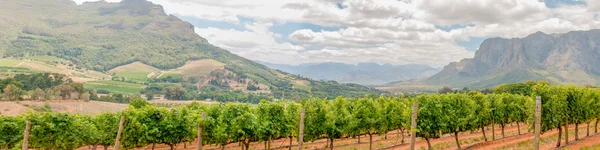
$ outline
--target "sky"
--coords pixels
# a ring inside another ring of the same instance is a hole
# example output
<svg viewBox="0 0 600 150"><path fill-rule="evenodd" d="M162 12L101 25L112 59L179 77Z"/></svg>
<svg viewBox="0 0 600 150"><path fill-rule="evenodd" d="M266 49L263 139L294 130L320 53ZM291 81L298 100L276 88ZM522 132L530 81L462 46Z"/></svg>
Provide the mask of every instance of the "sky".
<svg viewBox="0 0 600 150"><path fill-rule="evenodd" d="M554 33L565 33L570 31L600 29L600 0L387 0L148 0L154 3L162 5L167 13L177 16L194 25L196 33L205 38L211 43L248 59L273 63L294 65L303 63L338 62L353 64L367 62L398 65L407 64L425 64L438 67L466 58L472 58L479 46L485 39L493 37L512 38L521 38L539 31L549 34ZM86 1L98 1L96 0L74 0L80 4ZM111 2L121 0L105 0Z"/></svg>

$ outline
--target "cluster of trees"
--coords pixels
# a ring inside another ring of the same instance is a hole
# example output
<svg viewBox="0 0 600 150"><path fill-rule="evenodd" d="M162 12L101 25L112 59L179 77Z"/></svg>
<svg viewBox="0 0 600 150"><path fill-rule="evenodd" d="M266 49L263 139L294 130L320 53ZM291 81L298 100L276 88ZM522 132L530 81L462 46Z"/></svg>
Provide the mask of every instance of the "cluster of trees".
<svg viewBox="0 0 600 150"><path fill-rule="evenodd" d="M2 89L1 93L4 101L13 101L26 99L35 100L45 100L68 99L75 99L88 100L97 98L97 94L92 91L85 91L82 83L75 83L64 75L55 73L38 73L36 74L20 74L10 78L0 79L0 88Z"/></svg>
<svg viewBox="0 0 600 150"><path fill-rule="evenodd" d="M0 95L3 100L7 101L30 100L82 100L86 101L90 100L123 103L129 103L132 99L139 98L139 95L125 95L117 93L113 94L101 96L97 94L108 94L108 92L92 90L85 90L83 84L74 82L69 78L63 74L51 73L38 73L36 74L19 74L8 78L0 79Z"/></svg>
<svg viewBox="0 0 600 150"><path fill-rule="evenodd" d="M524 105L531 101L531 97L505 93L501 94L489 94L485 95L479 92L474 91L466 94L447 94L437 95L433 94L427 95L422 95L410 100L418 103L417 132L417 137L423 137L427 142L430 149L431 147L429 140L434 138L438 138L443 134L447 133L454 134L457 146L460 148L458 133L468 131L477 131L479 128L483 132L485 141L489 140L485 136L485 126L494 125L500 125L502 129L502 137L504 137L504 127L508 124L515 123L519 124L527 121L527 111L529 108ZM492 135L493 139L495 141L495 134Z"/></svg>
<svg viewBox="0 0 600 150"><path fill-rule="evenodd" d="M233 91L211 92L202 92L195 95L196 99L201 100L208 100L208 99L219 102L236 102L249 103L256 104L260 102L262 100L272 101L273 99L272 95L266 94L256 94L246 93L242 91L236 90L238 91Z"/></svg>
<svg viewBox="0 0 600 150"><path fill-rule="evenodd" d="M220 102L236 102L251 103L256 104L260 102L260 100L268 100L270 101L274 99L270 94L252 93L246 93L240 90L230 91L220 91L216 88L212 87L204 87L199 90L196 89L196 85L187 84L171 86L167 85L149 84L141 93L146 95L147 99L151 100L157 95L163 95L165 99L176 100L188 100L192 99L205 100L212 100Z"/></svg>
<svg viewBox="0 0 600 150"><path fill-rule="evenodd" d="M118 103L129 103L135 99L137 99L141 98L140 95L135 95L129 94L131 95L126 95L118 93L115 93L107 95L99 96L96 98L93 97L89 100L100 101ZM92 92L93 94L93 89Z"/></svg>
<svg viewBox="0 0 600 150"><path fill-rule="evenodd" d="M564 129L566 135L565 142L568 143L568 124L575 124L575 140L579 139L578 133L580 124L587 124L587 136L589 136L590 130L590 124L594 121L597 126L600 118L600 94L597 89L594 89L586 87L581 87L557 85L541 84L537 84L528 89L531 90L519 90L519 92L531 92L531 95L540 96L542 101L542 115L541 120L542 124L541 129L542 132L548 131L554 129L558 129L559 131L557 142L557 147L559 147L561 143L561 133ZM530 116L530 123L534 122L534 110L530 108L530 112L526 113ZM527 106L533 108L535 104L534 102L530 102ZM594 132L597 132L597 127Z"/></svg>

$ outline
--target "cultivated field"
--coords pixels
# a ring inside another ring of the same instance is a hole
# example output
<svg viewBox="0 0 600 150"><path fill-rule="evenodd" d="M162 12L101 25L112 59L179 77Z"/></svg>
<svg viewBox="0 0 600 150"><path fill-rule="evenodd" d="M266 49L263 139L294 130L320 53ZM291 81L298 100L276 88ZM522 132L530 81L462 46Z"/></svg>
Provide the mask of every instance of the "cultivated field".
<svg viewBox="0 0 600 150"><path fill-rule="evenodd" d="M109 80L105 80L101 81L89 81L84 84L85 89L86 88L100 90L104 90L108 91L112 93L135 94L139 93L145 86L141 84L130 83L126 82L121 82Z"/></svg>
<svg viewBox="0 0 600 150"><path fill-rule="evenodd" d="M15 116L22 114L28 113L30 111L34 111L34 108L39 108L43 107L46 103L50 106L52 111L57 112L66 112L80 114L86 114L91 115L98 114L104 112L118 112L128 108L128 104L122 104L106 102L92 101L87 102L74 100L54 100L45 102L41 101L22 101L18 103L16 102L0 102L0 108L2 111L2 115Z"/></svg>
<svg viewBox="0 0 600 150"><path fill-rule="evenodd" d="M224 65L223 63L210 59L201 59L203 60L188 61L184 66L174 69L166 71L162 74L158 76L162 78L169 76L176 77L189 77L193 76L195 77L206 76L210 74L210 72L211 72L217 69L222 69Z"/></svg>
<svg viewBox="0 0 600 150"><path fill-rule="evenodd" d="M118 67L115 68L108 71L108 72L112 74L113 73L117 76L119 76L124 77L128 79L145 80L154 77L159 74L160 70L151 66L145 64L140 62L135 62L130 64L129 64Z"/></svg>
<svg viewBox="0 0 600 150"><path fill-rule="evenodd" d="M74 81L83 82L93 80L97 80L110 79L110 76L96 71L76 69L76 68L72 66L67 66L70 62L66 60L59 58L51 56L33 56L35 57L15 58L8 58L0 59L0 74L9 75L19 74L21 73L25 74L45 72L58 73L67 75L71 77Z"/></svg>
<svg viewBox="0 0 600 150"><path fill-rule="evenodd" d="M0 115L11 116L16 116L30 112L28 111L36 112L35 108L39 108L43 107L47 103L51 108L52 112L67 112L77 114L81 114L94 115L99 114L103 112L118 112L126 109L130 106L128 104L114 103L109 102L93 101L86 102L81 100L50 100L45 102L43 101L22 101L18 102L10 101L0 101ZM148 102L152 104L175 105L186 105L191 103L194 101L183 101L161 100L154 100ZM219 102L201 101L197 101L200 102L210 104L216 104Z"/></svg>

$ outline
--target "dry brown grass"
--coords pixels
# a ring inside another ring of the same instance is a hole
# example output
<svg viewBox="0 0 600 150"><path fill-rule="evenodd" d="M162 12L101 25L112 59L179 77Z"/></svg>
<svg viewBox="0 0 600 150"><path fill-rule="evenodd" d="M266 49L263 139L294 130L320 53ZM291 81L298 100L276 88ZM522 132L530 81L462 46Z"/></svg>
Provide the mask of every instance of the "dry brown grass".
<svg viewBox="0 0 600 150"><path fill-rule="evenodd" d="M155 68L151 66L150 66L138 61L139 62L133 62L133 63L117 67L108 71L108 72L113 73L128 72L145 72L150 73L155 72L160 70Z"/></svg>
<svg viewBox="0 0 600 150"><path fill-rule="evenodd" d="M1 103L0 101L0 115L9 116L19 116L17 115L28 113L29 111L33 111L33 110L29 108L15 102L2 101Z"/></svg>
<svg viewBox="0 0 600 150"><path fill-rule="evenodd" d="M128 104L123 104L106 102L92 101L87 102L83 101L71 100L55 100L51 101L46 101L51 107L53 112L66 112L80 114L85 114L92 115L99 114L103 112L118 112L128 108ZM21 104L25 104L39 107L43 107L46 102L41 101L22 101ZM21 113L15 112L14 114L23 114Z"/></svg>
<svg viewBox="0 0 600 150"><path fill-rule="evenodd" d="M206 76L210 74L210 72L211 72L217 69L223 69L223 68L225 64L222 63L211 59L201 59L203 60L188 61L184 66L165 72L165 74L181 74L186 77L193 76Z"/></svg>

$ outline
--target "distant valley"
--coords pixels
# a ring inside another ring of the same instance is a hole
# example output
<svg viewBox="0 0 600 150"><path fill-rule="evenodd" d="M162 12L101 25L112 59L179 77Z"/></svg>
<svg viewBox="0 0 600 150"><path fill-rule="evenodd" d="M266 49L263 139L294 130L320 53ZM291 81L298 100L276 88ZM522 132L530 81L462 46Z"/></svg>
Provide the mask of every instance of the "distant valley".
<svg viewBox="0 0 600 150"><path fill-rule="evenodd" d="M332 62L322 63L309 63L297 65L276 64L256 61L271 68L299 75L317 80L331 80L343 83L354 83L364 85L378 85L387 83L397 81L428 77L437 73L442 69L440 68L434 68L427 65L412 64L404 65L398 65L370 63L349 64Z"/></svg>

